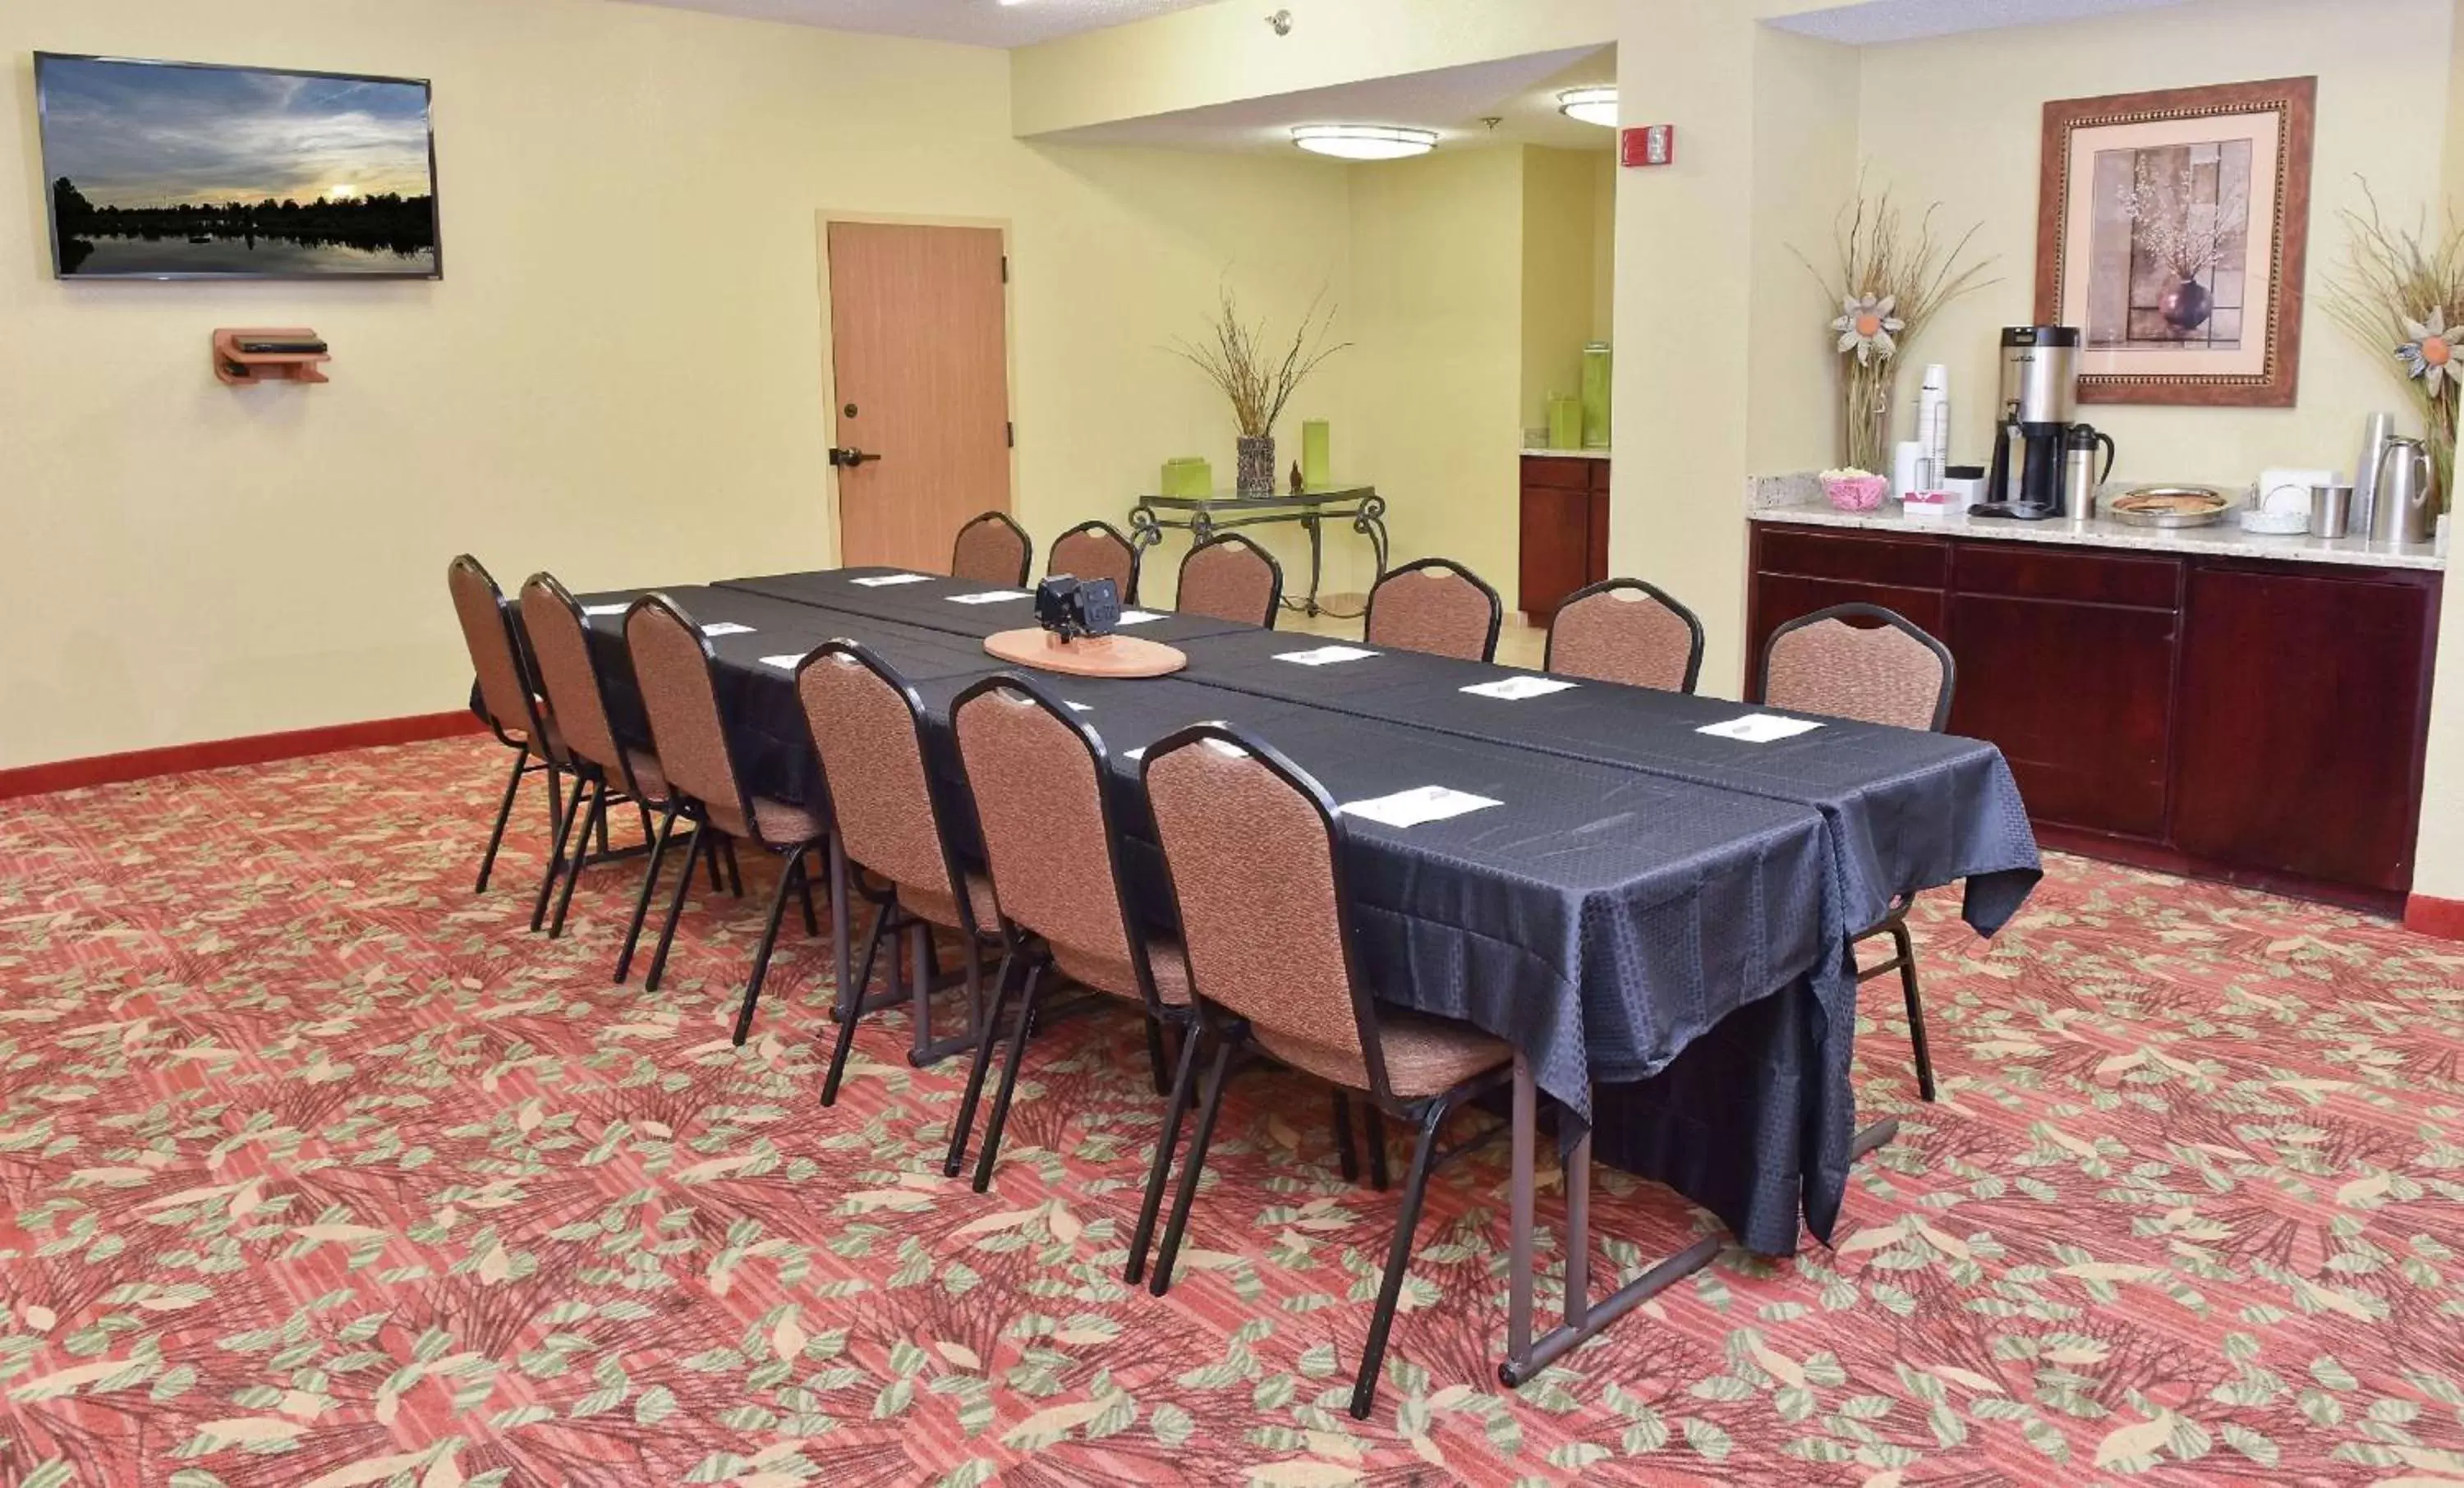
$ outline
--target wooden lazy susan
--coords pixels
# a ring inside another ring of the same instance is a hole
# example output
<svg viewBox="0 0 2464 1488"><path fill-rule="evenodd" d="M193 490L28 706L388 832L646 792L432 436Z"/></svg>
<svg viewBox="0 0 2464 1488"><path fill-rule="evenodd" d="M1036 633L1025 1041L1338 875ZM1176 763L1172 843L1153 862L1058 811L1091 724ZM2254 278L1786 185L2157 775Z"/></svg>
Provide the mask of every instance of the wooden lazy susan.
<svg viewBox="0 0 2464 1488"><path fill-rule="evenodd" d="M1162 676L1184 668L1186 654L1171 646L1120 634L1066 641L1042 628L1023 628L996 633L983 640L984 649L998 659L1042 670L1079 676L1131 678Z"/></svg>

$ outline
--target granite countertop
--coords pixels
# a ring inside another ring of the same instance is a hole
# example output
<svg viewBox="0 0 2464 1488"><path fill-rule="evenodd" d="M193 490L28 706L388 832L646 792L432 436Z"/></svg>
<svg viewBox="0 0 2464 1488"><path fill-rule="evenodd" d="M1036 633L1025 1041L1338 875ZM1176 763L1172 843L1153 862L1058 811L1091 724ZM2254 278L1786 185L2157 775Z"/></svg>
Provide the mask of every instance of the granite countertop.
<svg viewBox="0 0 2464 1488"><path fill-rule="evenodd" d="M1809 477L1765 477L1749 483L1749 517L1755 521L2089 547L2437 571L2447 567L2445 557L2430 544L2384 544L2354 537L2331 540L2301 536L2265 536L2245 532L2231 514L2207 527L2167 529L2134 526L2100 516L2084 522L2057 518L2030 522L2002 519L1974 520L1965 515L1937 519L1905 517L1899 503L1887 500L1874 512L1851 513L1831 508ZM1801 492L1815 492L1812 502L1791 498Z"/></svg>
<svg viewBox="0 0 2464 1488"><path fill-rule="evenodd" d="M1530 447L1522 448L1521 453L1526 456L1538 457L1611 459L1611 450L1607 449L1569 449Z"/></svg>

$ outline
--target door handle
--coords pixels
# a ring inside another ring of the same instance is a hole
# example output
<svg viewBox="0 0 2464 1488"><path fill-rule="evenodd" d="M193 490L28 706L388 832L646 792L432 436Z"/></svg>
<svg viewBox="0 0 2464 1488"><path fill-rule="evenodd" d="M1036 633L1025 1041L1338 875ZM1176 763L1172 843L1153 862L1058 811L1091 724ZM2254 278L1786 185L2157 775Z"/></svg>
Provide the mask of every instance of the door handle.
<svg viewBox="0 0 2464 1488"><path fill-rule="evenodd" d="M883 456L849 447L829 449L827 455L828 463L834 467L852 469L868 462L878 461Z"/></svg>

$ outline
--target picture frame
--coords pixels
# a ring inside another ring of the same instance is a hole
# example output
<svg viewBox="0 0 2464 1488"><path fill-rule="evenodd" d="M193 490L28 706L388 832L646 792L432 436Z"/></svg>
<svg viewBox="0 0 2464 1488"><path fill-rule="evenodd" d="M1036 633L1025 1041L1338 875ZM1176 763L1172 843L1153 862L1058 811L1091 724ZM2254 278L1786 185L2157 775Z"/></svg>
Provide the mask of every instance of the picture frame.
<svg viewBox="0 0 2464 1488"><path fill-rule="evenodd" d="M2315 76L2048 101L2043 110L2035 313L2039 323L2078 326L2082 332L2077 383L2079 403L2281 407L2297 403L2316 104Z"/></svg>

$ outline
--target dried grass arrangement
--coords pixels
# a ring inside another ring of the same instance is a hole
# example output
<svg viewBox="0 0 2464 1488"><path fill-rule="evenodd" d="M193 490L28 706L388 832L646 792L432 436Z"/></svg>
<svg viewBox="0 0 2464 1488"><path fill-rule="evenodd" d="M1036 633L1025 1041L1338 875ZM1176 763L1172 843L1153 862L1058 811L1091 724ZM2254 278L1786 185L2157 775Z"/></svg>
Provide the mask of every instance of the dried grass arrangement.
<svg viewBox="0 0 2464 1488"><path fill-rule="evenodd" d="M1827 275L1798 252L1797 258L1842 309L1831 325L1842 365L1843 447L1845 466L1879 473L1887 470L1890 392L1899 355L1906 350L1932 317L1950 301L1997 281L1979 277L1995 260L1968 258L1981 221L1950 240L1936 228L1942 203L1932 203L1910 225L1887 189L1870 193L1861 175L1854 200L1840 210L1835 225L1835 271Z"/></svg>
<svg viewBox="0 0 2464 1488"><path fill-rule="evenodd" d="M2367 212L2346 209L2341 213L2350 233L2343 263L2331 280L2325 305L2333 318L2362 344L2387 356L2386 366L2403 380L2423 411L2440 511L2449 511L2453 478L2457 405L2464 392L2464 366L2456 360L2464 342L2464 230L2450 213L2440 233L2431 234L2427 212L2409 231L2388 226L2365 180L2362 182Z"/></svg>
<svg viewBox="0 0 2464 1488"><path fill-rule="evenodd" d="M1245 321L1233 290L1221 287L1218 315L1208 322L1209 339L1201 343L1177 338L1169 349L1199 369L1231 402L1241 436L1266 439L1293 393L1321 362L1350 346L1349 342L1327 344L1334 316L1332 307L1324 306L1324 292L1313 298L1289 342L1278 351L1268 341L1265 320Z"/></svg>

